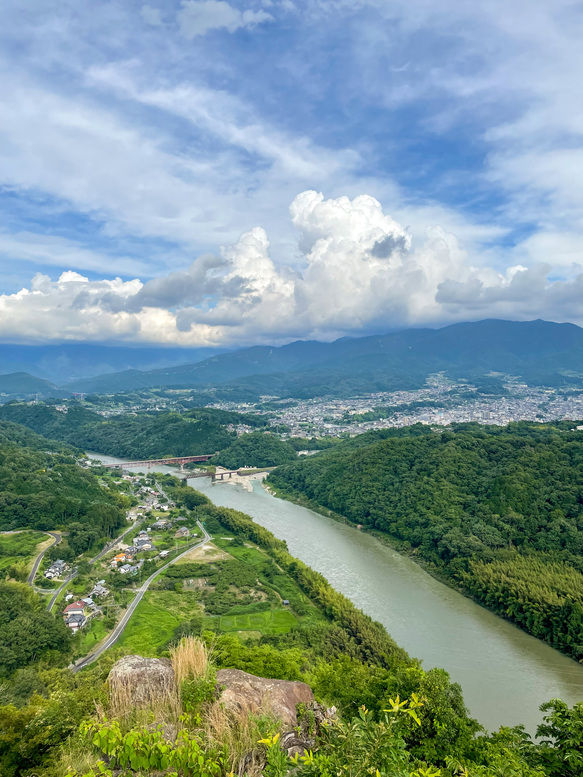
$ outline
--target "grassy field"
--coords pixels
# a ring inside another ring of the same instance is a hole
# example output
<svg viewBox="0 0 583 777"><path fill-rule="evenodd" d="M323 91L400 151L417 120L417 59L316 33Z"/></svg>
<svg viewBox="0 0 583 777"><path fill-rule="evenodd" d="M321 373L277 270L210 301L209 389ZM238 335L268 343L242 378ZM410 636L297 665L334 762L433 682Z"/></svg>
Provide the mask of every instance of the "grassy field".
<svg viewBox="0 0 583 777"><path fill-rule="evenodd" d="M227 540L215 540L216 547L205 559L205 553L193 553L194 558L186 560L198 563L205 560L211 562L233 557L254 567L262 584L259 590L271 589L272 604L270 609L262 609L257 605L259 611L253 612L255 605L236 605L224 615L205 614L204 609L199 601L199 592L193 589L149 591L139 605L118 644L126 650L144 655L156 655L163 646L171 640L176 629L180 624L202 615L204 628L238 635L242 639L257 638L263 635L283 634L289 631L300 622L319 620L323 617L320 611L305 595L293 580L280 570L267 579L263 571L266 562L272 563L266 553L248 543L244 546L234 546ZM281 605L281 599L289 599L292 607ZM294 612L294 604L299 611Z"/></svg>
<svg viewBox="0 0 583 777"><path fill-rule="evenodd" d="M250 631L265 634L278 634L287 632L298 623L298 618L288 609L277 608L255 613L218 616L208 618L210 627L211 621L223 631L228 632Z"/></svg>
<svg viewBox="0 0 583 777"><path fill-rule="evenodd" d="M186 591L179 593L172 591L149 591L138 606L121 638L117 644L133 652L149 655L155 655L159 648L167 642L173 635L175 628L181 623L190 619L201 612L196 600L196 594Z"/></svg>
<svg viewBox="0 0 583 777"><path fill-rule="evenodd" d="M51 545L52 539L42 532L34 531L24 531L14 534L0 535L0 570L3 570L12 564L24 562L29 569L38 553L46 546Z"/></svg>
<svg viewBox="0 0 583 777"><path fill-rule="evenodd" d="M79 644L78 653L82 656L86 655L106 636L107 632L102 620L93 619L90 620L90 628L86 627L82 632L82 638Z"/></svg>
<svg viewBox="0 0 583 777"><path fill-rule="evenodd" d="M217 547L223 549L236 558L254 566L258 569L258 575L263 580L264 584L275 590L281 599L287 599L294 603L299 603L303 606L302 619L319 620L323 617L320 611L303 592L293 579L285 573L277 574L270 581L263 578L260 571L262 567L270 558L267 553L248 543L244 546L233 546L229 540L215 538L214 543ZM289 610L283 611L292 614Z"/></svg>

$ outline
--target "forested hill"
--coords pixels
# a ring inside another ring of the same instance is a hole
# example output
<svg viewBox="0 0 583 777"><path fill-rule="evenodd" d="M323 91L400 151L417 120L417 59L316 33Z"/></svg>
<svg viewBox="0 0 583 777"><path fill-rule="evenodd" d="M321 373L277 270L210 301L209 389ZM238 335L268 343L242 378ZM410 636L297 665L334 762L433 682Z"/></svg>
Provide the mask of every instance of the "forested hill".
<svg viewBox="0 0 583 777"><path fill-rule="evenodd" d="M363 435L313 457L282 466L270 475L269 482L283 493L305 497L360 524L388 533L405 549L409 550L466 590L474 598L576 658L583 658L583 435L569 421L554 425L516 423L503 428L461 424L441 432L421 432L421 428L394 430L389 438L379 440L377 435Z"/></svg>
<svg viewBox="0 0 583 777"><path fill-rule="evenodd" d="M47 530L66 529L74 525L83 525L99 537L112 536L124 523L125 517L123 497L100 484L98 476L81 468L63 446L57 445L13 424L0 423L0 532L25 528Z"/></svg>
<svg viewBox="0 0 583 777"><path fill-rule="evenodd" d="M267 421L256 416L205 408L191 410L183 414L165 413L134 415L127 414L106 418L85 408L72 406L64 412L50 405L38 404L11 403L0 407L0 420L7 420L23 425L48 438L60 440L83 449L121 457L144 458L156 458L214 453L226 449L237 440L234 426L263 427Z"/></svg>

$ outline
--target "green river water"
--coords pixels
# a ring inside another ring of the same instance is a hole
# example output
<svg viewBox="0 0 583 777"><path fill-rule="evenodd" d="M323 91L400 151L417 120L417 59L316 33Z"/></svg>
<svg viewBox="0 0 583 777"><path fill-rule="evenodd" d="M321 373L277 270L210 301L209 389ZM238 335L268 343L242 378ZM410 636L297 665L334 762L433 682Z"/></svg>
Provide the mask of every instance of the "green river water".
<svg viewBox="0 0 583 777"><path fill-rule="evenodd" d="M583 666L570 659L433 578L415 563L363 532L271 495L255 480L251 491L229 481L213 483L207 478L189 480L190 485L207 495L215 504L240 510L287 542L290 553L324 575L334 587L386 627L391 636L412 655L421 659L425 668L442 667L462 686L465 700L472 714L490 731L504 725L524 724L532 734L542 717L537 707L555 696L571 704L583 699ZM94 456L115 463L114 457Z"/></svg>

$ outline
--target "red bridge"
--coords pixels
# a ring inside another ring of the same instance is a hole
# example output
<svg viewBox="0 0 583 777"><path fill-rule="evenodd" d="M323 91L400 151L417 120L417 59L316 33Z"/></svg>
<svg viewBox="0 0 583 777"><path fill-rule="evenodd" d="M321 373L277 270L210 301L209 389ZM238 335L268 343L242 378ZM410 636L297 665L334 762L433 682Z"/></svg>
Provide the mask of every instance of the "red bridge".
<svg viewBox="0 0 583 777"><path fill-rule="evenodd" d="M145 460L117 463L119 464L111 464L103 465L111 469L119 468L126 469L126 468L146 466L149 468L153 465L178 465L182 468L186 463L201 462L205 462L209 460L216 454L207 454L194 456L178 457L171 457L159 459Z"/></svg>

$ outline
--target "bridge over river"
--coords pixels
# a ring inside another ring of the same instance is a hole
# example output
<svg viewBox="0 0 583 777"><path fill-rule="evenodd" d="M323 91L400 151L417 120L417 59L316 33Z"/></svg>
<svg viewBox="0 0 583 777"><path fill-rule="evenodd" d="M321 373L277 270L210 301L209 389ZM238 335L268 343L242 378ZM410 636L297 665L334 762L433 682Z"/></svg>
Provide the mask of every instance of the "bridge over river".
<svg viewBox="0 0 583 777"><path fill-rule="evenodd" d="M123 464L117 463L113 464L109 463L102 466L113 469L118 468L126 469L131 468L139 468L146 467L149 469L153 466L165 465L166 466L179 466L182 470L185 464L209 461L217 453L178 457L170 457L158 459L128 461L124 461Z"/></svg>

